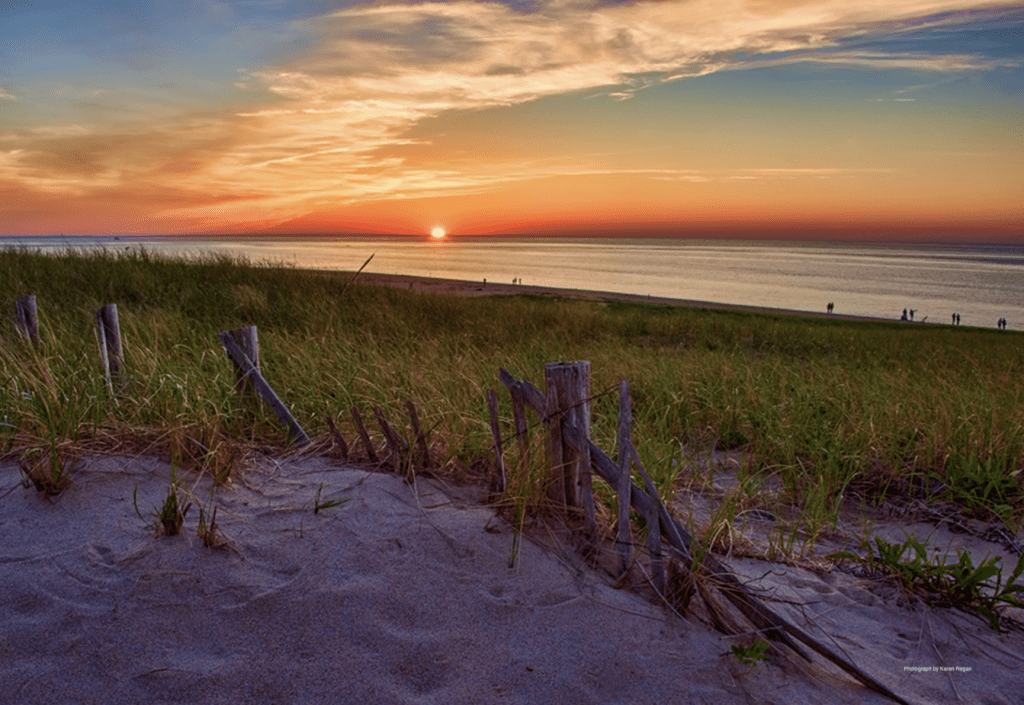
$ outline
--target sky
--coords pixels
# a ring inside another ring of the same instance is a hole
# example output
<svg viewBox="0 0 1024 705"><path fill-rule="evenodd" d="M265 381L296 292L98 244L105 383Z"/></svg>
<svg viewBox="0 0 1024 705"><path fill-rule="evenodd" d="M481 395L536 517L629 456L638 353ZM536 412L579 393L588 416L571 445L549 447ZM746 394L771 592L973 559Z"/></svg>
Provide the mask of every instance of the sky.
<svg viewBox="0 0 1024 705"><path fill-rule="evenodd" d="M449 2L373 2L286 0L0 0L0 235L292 234L426 234L438 226L455 235L698 235L891 239L1024 241L1024 3L971 0L712 0Z"/></svg>

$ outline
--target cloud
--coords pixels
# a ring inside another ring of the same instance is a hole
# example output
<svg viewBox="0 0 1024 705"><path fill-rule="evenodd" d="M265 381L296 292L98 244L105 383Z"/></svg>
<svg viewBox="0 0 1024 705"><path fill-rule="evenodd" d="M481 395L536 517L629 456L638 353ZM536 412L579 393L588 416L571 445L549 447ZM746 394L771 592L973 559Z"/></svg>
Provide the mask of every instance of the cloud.
<svg viewBox="0 0 1024 705"><path fill-rule="evenodd" d="M539 178L573 171L535 165L467 166L459 170L410 168L391 148L413 144L407 133L419 122L446 112L506 106L579 91L600 92L613 99L626 99L649 85L722 71L807 62L822 64L951 73L992 69L998 62L963 53L855 51L843 44L847 39L904 32L910 28L970 21L969 10L1013 6L981 0L800 0L656 1L617 3L555 0L527 4L519 9L495 3L457 1L356 6L297 22L292 30L307 34L307 48L277 65L248 71L232 82L237 89L266 96L232 112L206 116L203 139L196 139L195 127L186 119L159 128L169 147L126 161L123 148L102 142L110 152L88 148L91 172L65 165L82 189L107 186L112 174L157 185L162 179L195 193L200 206L178 205L158 210L159 223L188 222L201 229L285 221L321 207L376 199L477 192L509 180ZM90 144L86 126L31 129L36 138L77 137ZM679 173L652 176L697 181L707 175ZM578 166L580 173L600 173L599 164ZM54 180L62 168L51 160ZM187 167L190 184L180 184ZM736 175L765 178L767 173Z"/></svg>

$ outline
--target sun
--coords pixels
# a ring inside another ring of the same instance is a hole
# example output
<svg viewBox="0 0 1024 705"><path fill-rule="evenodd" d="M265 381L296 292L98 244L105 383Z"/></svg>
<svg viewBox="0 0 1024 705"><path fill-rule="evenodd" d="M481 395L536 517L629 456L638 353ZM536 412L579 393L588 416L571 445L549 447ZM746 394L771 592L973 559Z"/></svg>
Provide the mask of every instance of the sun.
<svg viewBox="0 0 1024 705"><path fill-rule="evenodd" d="M445 238L446 234L445 229L439 226L435 226L431 231L431 237L435 240L441 240Z"/></svg>

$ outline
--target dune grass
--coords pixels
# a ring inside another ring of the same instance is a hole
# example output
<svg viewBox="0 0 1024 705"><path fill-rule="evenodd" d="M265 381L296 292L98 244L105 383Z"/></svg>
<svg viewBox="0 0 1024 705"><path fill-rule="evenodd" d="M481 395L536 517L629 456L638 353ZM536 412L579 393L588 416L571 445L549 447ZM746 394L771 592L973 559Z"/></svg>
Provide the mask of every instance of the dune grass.
<svg viewBox="0 0 1024 705"><path fill-rule="evenodd" d="M745 451L737 507L764 503L766 482L776 488L773 497L798 509L790 530L812 536L835 521L841 502L854 498L871 504L891 495L954 502L964 513L1018 527L1024 514L1024 416L1021 335L1009 331L809 318L604 301L563 300L527 295L470 298L425 294L357 282L346 288L349 277L249 263L221 255L171 260L137 249L117 252L68 251L55 256L22 250L0 250L0 310L10 312L9 325L0 326L0 451L22 458L71 458L71 448L123 448L162 454L183 468L205 469L225 479L239 458L229 450L239 444L286 448L287 434L270 411L236 394L234 373L217 337L221 330L258 325L263 373L311 436L327 436L325 415L331 415L348 438L355 437L347 409L380 405L391 419L405 419L405 400L412 399L444 464L481 468L492 458L485 390L500 387L496 378L499 366L542 387L545 362L573 359L591 360L595 443L614 452L618 380L629 378L633 394L634 442L664 497L681 482L701 482L692 459L715 449ZM112 395L104 386L96 352L94 312L106 303L117 303L125 347L125 377ZM12 319L16 298L37 294L42 341L35 349L19 338ZM503 414L512 416L506 396L502 396ZM536 494L533 479L520 486Z"/></svg>

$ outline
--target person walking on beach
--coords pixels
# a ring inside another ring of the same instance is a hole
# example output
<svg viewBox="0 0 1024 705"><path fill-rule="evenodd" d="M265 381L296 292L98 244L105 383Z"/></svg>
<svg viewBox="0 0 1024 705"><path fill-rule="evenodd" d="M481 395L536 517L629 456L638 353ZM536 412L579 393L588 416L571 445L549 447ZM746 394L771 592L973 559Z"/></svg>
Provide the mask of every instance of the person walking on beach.
<svg viewBox="0 0 1024 705"><path fill-rule="evenodd" d="M908 319L908 313L906 308L904 308L902 314L900 321L907 321Z"/></svg>
<svg viewBox="0 0 1024 705"><path fill-rule="evenodd" d="M832 314L834 309L834 303L830 301L827 305L827 312L828 314Z"/></svg>
<svg viewBox="0 0 1024 705"><path fill-rule="evenodd" d="M956 319L956 325L958 325L959 326L961 321L961 317L959 313L957 313L956 315L955 313Z"/></svg>
<svg viewBox="0 0 1024 705"><path fill-rule="evenodd" d="M914 317L915 311L914 309L910 309L909 314L909 319L910 321L914 321Z"/></svg>

